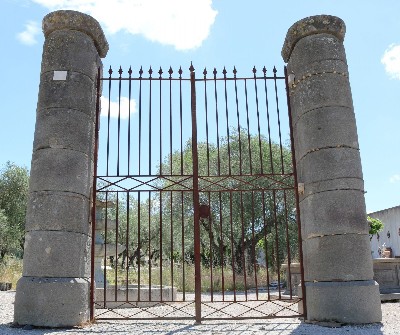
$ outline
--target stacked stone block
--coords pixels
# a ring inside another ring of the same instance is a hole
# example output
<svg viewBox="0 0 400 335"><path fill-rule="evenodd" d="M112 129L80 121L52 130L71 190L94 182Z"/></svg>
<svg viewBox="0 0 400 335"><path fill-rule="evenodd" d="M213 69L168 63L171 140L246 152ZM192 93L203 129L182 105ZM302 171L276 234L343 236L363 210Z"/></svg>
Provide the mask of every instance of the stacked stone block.
<svg viewBox="0 0 400 335"><path fill-rule="evenodd" d="M96 88L98 68L102 66L101 57L105 57L108 50L108 44L101 28L96 20L89 16L75 11L57 11L49 14L43 19L44 44L31 169L26 227L23 274L17 285L14 319L16 323L52 327L74 326L89 321L90 269L90 223L91 189L93 180L94 136L96 112Z"/></svg>
<svg viewBox="0 0 400 335"><path fill-rule="evenodd" d="M300 205L304 270L308 319L322 321L329 320L348 323L362 323L379 322L381 318L379 287L373 279L372 262L367 224L362 171L356 125L344 46L345 24L340 18L326 15L320 15L304 19L296 23L289 29L281 55L288 64L288 73L292 75L290 84L290 99L298 181L304 185L304 193L300 195Z"/></svg>

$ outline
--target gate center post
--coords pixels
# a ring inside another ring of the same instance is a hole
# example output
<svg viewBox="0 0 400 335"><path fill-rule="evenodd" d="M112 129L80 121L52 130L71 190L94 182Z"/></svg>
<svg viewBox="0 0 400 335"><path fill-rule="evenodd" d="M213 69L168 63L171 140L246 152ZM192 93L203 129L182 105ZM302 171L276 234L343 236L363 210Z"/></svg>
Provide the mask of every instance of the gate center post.
<svg viewBox="0 0 400 335"><path fill-rule="evenodd" d="M193 65L191 65L190 70L191 94L191 104L192 126L192 151L193 173L193 195L194 217L194 237L195 271L195 318L197 323L201 323L201 278L200 235L199 189L198 180L198 161L197 138L197 125L196 102L195 74Z"/></svg>

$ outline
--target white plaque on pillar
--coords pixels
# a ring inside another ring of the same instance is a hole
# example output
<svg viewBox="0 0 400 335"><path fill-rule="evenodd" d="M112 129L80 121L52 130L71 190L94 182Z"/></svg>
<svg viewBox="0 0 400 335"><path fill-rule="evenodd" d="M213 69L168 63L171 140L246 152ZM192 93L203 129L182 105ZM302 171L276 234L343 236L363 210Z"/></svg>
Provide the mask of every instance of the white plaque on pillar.
<svg viewBox="0 0 400 335"><path fill-rule="evenodd" d="M67 71L54 71L53 78L53 80L58 80L65 81L67 77Z"/></svg>

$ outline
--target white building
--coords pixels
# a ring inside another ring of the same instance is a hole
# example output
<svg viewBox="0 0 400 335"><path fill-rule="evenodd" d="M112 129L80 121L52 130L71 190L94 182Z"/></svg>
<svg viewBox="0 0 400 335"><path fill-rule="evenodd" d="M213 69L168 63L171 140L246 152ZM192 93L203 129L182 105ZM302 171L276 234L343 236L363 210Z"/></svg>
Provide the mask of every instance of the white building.
<svg viewBox="0 0 400 335"><path fill-rule="evenodd" d="M380 256L378 251L382 246L384 244L392 249L392 257L400 257L400 206L395 207L371 213L368 214L370 217L378 219L382 221L384 225L384 230L378 234L380 235L374 235L371 241L371 249L373 258L379 258Z"/></svg>

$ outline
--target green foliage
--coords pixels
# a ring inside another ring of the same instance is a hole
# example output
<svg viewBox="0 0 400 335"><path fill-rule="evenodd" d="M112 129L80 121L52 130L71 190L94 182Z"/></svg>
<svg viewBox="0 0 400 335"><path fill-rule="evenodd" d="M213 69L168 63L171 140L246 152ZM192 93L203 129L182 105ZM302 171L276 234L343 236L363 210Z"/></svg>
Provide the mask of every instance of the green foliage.
<svg viewBox="0 0 400 335"><path fill-rule="evenodd" d="M371 236L371 240L373 235L377 234L383 230L384 226L383 222L381 220L373 218L369 216L367 216L367 220L369 225L369 233Z"/></svg>
<svg viewBox="0 0 400 335"><path fill-rule="evenodd" d="M257 257L262 250L267 256L267 265L274 270L287 259L290 251L293 260L298 256L297 226L295 215L295 201L293 189L293 178L284 175L292 172L291 148L274 143L269 143L266 137L249 134L244 128L240 133L232 131L229 138L221 137L219 145L202 142L197 143L199 167L200 204L206 204L210 206L211 219L200 219L200 237L202 266L223 269L230 267L240 274L244 272L251 273L257 269ZM193 163L192 158L192 144L190 139L185 145L183 152L177 151L165 157L163 163L159 168L159 174L167 177L157 183L162 192L121 193L108 192L106 200L104 193L99 193L103 200L118 202L118 208L110 208L107 212L109 218L118 218L118 232L107 232L107 240L129 246L126 255L131 259L131 265L136 267L139 263L156 265L162 262L191 264L194 259L194 216L192 186ZM277 185L286 185L286 190L278 189ZM126 267L125 260L118 263Z"/></svg>
<svg viewBox="0 0 400 335"><path fill-rule="evenodd" d="M24 229L25 223L29 176L27 168L20 167L11 162L7 162L0 172L0 260L3 259L6 254L12 254L21 257L23 252Z"/></svg>

